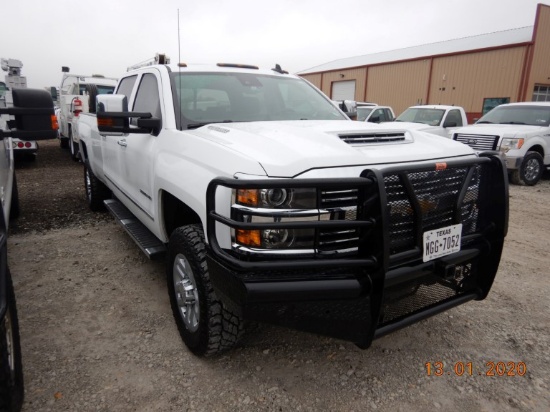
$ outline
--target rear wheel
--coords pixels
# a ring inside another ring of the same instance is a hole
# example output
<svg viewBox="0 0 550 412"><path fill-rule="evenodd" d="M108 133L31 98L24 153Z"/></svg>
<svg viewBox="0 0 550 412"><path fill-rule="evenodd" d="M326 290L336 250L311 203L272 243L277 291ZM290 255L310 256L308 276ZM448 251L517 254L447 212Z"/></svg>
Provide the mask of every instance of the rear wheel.
<svg viewBox="0 0 550 412"><path fill-rule="evenodd" d="M519 169L512 171L509 179L515 184L531 186L535 185L542 177L544 170L544 164L542 156L538 152L530 151L525 156Z"/></svg>
<svg viewBox="0 0 550 412"><path fill-rule="evenodd" d="M63 148L68 148L69 146L69 139L65 137L59 137L60 143L60 147Z"/></svg>
<svg viewBox="0 0 550 412"><path fill-rule="evenodd" d="M6 293L8 307L4 318L0 320L0 411L19 411L22 405L24 393L24 388L22 364L18 321L13 286L10 274L8 269L7 274L7 295Z"/></svg>
<svg viewBox="0 0 550 412"><path fill-rule="evenodd" d="M20 214L20 207L17 182L15 172L13 175L12 196L10 206L10 212L9 216L11 221L12 220L18 218Z"/></svg>
<svg viewBox="0 0 550 412"><path fill-rule="evenodd" d="M93 173L87 161L84 168L84 179L86 194L86 198L89 206L92 211L101 211L105 210L104 200L109 199L111 195L110 191Z"/></svg>
<svg viewBox="0 0 550 412"><path fill-rule="evenodd" d="M217 297L210 281L206 260L206 251L203 231L201 225L188 225L176 229L170 237L167 264L167 281L171 305L176 323L181 336L188 348L195 354L199 356L211 356L234 347L244 332L243 322L241 318L227 309Z"/></svg>
<svg viewBox="0 0 550 412"><path fill-rule="evenodd" d="M79 150L78 145L74 142L73 137L72 128L69 128L69 146L72 160L75 161L79 161L79 156L78 154Z"/></svg>

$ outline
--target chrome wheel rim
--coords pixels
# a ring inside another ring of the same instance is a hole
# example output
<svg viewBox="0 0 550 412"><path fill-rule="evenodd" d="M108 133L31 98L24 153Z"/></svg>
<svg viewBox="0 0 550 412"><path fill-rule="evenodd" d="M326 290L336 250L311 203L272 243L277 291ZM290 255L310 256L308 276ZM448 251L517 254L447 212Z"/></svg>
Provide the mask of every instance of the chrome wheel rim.
<svg viewBox="0 0 550 412"><path fill-rule="evenodd" d="M191 267L186 257L182 254L178 254L175 258L173 268L173 279L174 291L179 314L187 330L194 333L199 327L200 313L199 297L194 275Z"/></svg>
<svg viewBox="0 0 550 412"><path fill-rule="evenodd" d="M10 310L8 309L6 313L4 322L5 328L7 348L7 357L10 374L13 380L15 372L15 361L14 344L13 329L12 325L11 320Z"/></svg>
<svg viewBox="0 0 550 412"><path fill-rule="evenodd" d="M525 170L524 174L526 179L530 181L536 178L540 172L540 166L539 162L535 159L529 159L527 163L526 162Z"/></svg>
<svg viewBox="0 0 550 412"><path fill-rule="evenodd" d="M88 201L90 201L92 195L91 190L91 179L89 170L86 166L85 171L85 179L86 193Z"/></svg>

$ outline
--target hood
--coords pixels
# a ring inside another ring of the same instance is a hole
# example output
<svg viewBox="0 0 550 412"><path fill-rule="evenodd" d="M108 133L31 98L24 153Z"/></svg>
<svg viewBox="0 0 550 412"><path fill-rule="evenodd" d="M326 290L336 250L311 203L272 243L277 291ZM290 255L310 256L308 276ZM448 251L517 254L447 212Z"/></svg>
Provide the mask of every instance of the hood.
<svg viewBox="0 0 550 412"><path fill-rule="evenodd" d="M550 131L548 127L544 127L529 125L505 124L475 124L470 126L459 128L454 130L453 133L469 133L473 134L496 135L504 137L523 137L520 135L533 134L550 134Z"/></svg>
<svg viewBox="0 0 550 412"><path fill-rule="evenodd" d="M426 133L400 130L405 140L397 141L357 144L344 142L339 136L354 136L368 134L390 132L394 133L398 130L394 128L388 129L382 124L374 124L342 120L344 121L301 121L230 123L208 125L188 132L199 138L207 139L258 161L269 177L293 177L311 169L365 165L389 164L446 158L473 154L473 150L467 145ZM246 169L234 172L247 173Z"/></svg>

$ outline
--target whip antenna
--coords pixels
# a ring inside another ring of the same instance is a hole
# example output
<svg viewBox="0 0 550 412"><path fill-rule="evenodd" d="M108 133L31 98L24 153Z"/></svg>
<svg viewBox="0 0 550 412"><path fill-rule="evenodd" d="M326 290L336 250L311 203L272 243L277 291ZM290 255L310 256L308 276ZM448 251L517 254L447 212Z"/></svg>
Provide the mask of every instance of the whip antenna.
<svg viewBox="0 0 550 412"><path fill-rule="evenodd" d="M180 30L179 7L177 10L177 18L178 40L178 77L177 88L178 86L177 94L178 98L179 118L179 126L182 131L183 129L182 121L181 92L182 94L181 85L181 49Z"/></svg>

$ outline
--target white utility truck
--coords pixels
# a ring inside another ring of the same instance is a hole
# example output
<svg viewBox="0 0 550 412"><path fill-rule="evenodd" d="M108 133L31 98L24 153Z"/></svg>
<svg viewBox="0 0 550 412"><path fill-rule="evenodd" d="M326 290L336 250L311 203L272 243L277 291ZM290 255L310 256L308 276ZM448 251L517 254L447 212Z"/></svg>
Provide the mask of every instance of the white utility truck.
<svg viewBox="0 0 550 412"><path fill-rule="evenodd" d="M64 66L62 69L63 74L58 96L59 104L59 123L60 131L59 135L61 147L70 149L72 159L76 161L79 159L78 152L78 142L74 139L77 135L74 131L80 113L95 112L96 100L97 95L114 93L113 92L117 82L117 78L109 78L102 75L80 75L69 73L70 69Z"/></svg>
<svg viewBox="0 0 550 412"><path fill-rule="evenodd" d="M0 61L0 66L2 70L7 72L3 89L0 93L0 108L8 108L13 107L13 97L12 93L13 89L21 89L27 88L27 82L26 77L21 74L23 65L22 61L16 59L6 58L2 58ZM15 156L30 160L34 160L38 148L38 143L34 140L23 140L16 138L12 138L11 140Z"/></svg>
<svg viewBox="0 0 550 412"><path fill-rule="evenodd" d="M496 274L507 229L508 199L506 172L501 158L496 153L478 153L465 145L427 133L385 129L384 125L352 121L316 88L308 82L281 69L261 70L254 66L227 64L207 65L151 65L130 70L119 81L114 94L98 96L98 113L80 115L79 138L87 200L93 211L106 206L149 258L166 257L168 290L175 320L185 344L197 355L209 355L233 347L243 332L244 320L266 321L352 341L362 348L369 347L373 339L466 302L486 298Z"/></svg>
<svg viewBox="0 0 550 412"><path fill-rule="evenodd" d="M449 135L452 139L462 142L477 150L498 150L506 157L506 164L512 183L518 184L533 185L539 182L544 172L550 165L550 102L525 102L499 105L481 118L473 125L452 131Z"/></svg>

